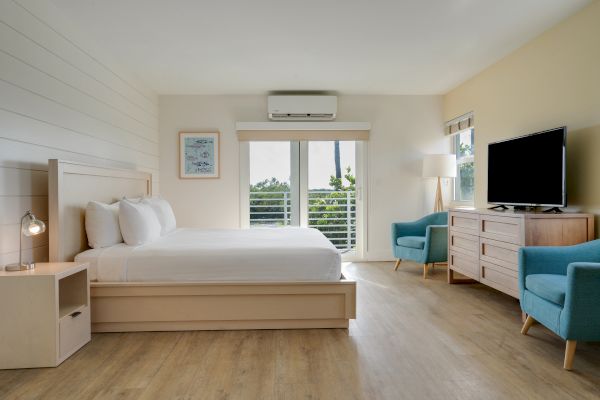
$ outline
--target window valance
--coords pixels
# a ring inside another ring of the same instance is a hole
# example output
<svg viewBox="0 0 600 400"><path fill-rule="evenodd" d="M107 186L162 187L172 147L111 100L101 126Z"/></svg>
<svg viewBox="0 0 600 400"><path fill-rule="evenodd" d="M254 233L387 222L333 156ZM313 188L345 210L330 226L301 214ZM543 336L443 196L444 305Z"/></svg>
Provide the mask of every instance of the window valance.
<svg viewBox="0 0 600 400"><path fill-rule="evenodd" d="M359 141L369 140L370 130L371 128L370 123L360 122L239 122L235 125L239 141L329 141L336 140Z"/></svg>

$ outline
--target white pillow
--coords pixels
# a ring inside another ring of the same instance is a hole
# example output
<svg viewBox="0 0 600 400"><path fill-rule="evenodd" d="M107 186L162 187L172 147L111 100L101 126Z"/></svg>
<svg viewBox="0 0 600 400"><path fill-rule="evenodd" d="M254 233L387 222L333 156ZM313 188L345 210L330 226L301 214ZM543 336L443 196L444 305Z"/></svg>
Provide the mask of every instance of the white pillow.
<svg viewBox="0 0 600 400"><path fill-rule="evenodd" d="M176 221L175 216L171 207L168 201L159 197L150 197L142 199L142 203L150 205L154 211L161 225L161 235L164 235L172 231L176 228Z"/></svg>
<svg viewBox="0 0 600 400"><path fill-rule="evenodd" d="M119 223L119 202L111 204L107 204L95 201L89 201L86 207L85 220L85 225L89 246L94 249L106 247L114 245L123 242L123 238L121 234Z"/></svg>
<svg viewBox="0 0 600 400"><path fill-rule="evenodd" d="M128 245L133 246L151 242L160 237L161 227L159 220L150 205L142 203L134 203L127 200L121 200L119 210L119 223L124 241Z"/></svg>
<svg viewBox="0 0 600 400"><path fill-rule="evenodd" d="M122 200L126 200L133 203L139 203L142 199L142 197L137 197L129 198L124 196L123 195Z"/></svg>

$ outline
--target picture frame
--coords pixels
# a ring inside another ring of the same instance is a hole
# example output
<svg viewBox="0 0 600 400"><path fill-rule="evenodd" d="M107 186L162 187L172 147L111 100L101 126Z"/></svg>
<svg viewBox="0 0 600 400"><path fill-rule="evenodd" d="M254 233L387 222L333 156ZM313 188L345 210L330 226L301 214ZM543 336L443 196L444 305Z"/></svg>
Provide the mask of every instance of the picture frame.
<svg viewBox="0 0 600 400"><path fill-rule="evenodd" d="M220 177L220 132L216 131L214 132L179 132L179 175L181 179L212 179Z"/></svg>

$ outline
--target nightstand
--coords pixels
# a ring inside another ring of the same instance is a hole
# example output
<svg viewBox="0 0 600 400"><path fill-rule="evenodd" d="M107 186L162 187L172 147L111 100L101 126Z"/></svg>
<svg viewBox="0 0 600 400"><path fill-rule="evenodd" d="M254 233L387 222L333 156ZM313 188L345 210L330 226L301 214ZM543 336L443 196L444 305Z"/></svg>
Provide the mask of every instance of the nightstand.
<svg viewBox="0 0 600 400"><path fill-rule="evenodd" d="M87 263L64 262L62 263L37 263L34 270L12 272L0 271L0 369L51 367L57 366L91 340L89 275Z"/></svg>

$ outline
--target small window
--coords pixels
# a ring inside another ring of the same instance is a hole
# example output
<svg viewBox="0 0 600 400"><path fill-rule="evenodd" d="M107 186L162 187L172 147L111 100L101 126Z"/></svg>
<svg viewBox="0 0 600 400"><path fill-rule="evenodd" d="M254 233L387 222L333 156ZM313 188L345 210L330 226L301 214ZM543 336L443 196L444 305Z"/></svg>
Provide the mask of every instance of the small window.
<svg viewBox="0 0 600 400"><path fill-rule="evenodd" d="M457 164L457 175L455 180L454 201L459 202L472 203L474 199L474 129L467 129L458 133L453 136L453 145L456 156Z"/></svg>

